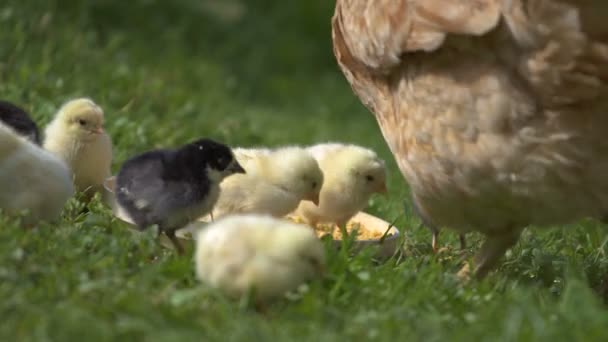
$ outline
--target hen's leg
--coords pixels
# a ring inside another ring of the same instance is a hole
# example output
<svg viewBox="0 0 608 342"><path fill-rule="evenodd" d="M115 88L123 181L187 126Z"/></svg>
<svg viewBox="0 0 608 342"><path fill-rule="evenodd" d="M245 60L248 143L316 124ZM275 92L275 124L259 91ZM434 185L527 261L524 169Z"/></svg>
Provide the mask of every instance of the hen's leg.
<svg viewBox="0 0 608 342"><path fill-rule="evenodd" d="M432 249L434 254L437 254L439 251L439 245L438 247L439 242L438 240L440 232L440 229L435 226L432 222L427 216L423 214L417 202L416 197L412 194L411 200L412 202L412 208L413 212L421 221L423 226L425 226L431 231L432 235Z"/></svg>
<svg viewBox="0 0 608 342"><path fill-rule="evenodd" d="M460 234L459 233L460 245L461 250L465 250L466 248L466 237L464 233Z"/></svg>
<svg viewBox="0 0 608 342"><path fill-rule="evenodd" d="M439 249L438 244L439 243L438 240L440 231L437 229L433 228L430 228L430 229L432 233L432 249L434 254L437 254Z"/></svg>
<svg viewBox="0 0 608 342"><path fill-rule="evenodd" d="M475 256L473 260L473 272L476 278L480 279L484 277L489 271L493 269L496 264L504 254L508 248L512 247L518 241L521 231L522 230L515 230L500 234L488 236L484 242L481 248ZM470 275L470 267L467 263L458 273L458 276L462 279L468 279Z"/></svg>

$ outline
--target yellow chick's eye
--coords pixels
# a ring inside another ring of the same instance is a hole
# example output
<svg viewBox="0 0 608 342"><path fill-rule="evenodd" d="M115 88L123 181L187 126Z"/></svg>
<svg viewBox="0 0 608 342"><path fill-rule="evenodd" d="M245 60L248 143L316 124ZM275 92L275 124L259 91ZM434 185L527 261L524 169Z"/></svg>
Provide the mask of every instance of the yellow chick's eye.
<svg viewBox="0 0 608 342"><path fill-rule="evenodd" d="M85 122L87 121L83 119L79 119L78 122L81 126L85 126L87 122Z"/></svg>
<svg viewBox="0 0 608 342"><path fill-rule="evenodd" d="M370 182L374 180L374 177L370 175L368 175L364 178L366 178L366 180Z"/></svg>

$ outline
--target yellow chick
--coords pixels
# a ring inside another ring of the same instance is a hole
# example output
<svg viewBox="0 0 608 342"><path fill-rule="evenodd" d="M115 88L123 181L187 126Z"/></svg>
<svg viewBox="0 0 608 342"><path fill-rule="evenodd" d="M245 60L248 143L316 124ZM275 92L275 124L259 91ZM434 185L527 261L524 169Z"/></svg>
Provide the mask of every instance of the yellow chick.
<svg viewBox="0 0 608 342"><path fill-rule="evenodd" d="M279 297L288 291L296 289L299 285L323 273L325 262L325 251L321 242L309 227L268 216L247 214L230 216L216 221L200 232L197 238L195 256L196 275L200 281L212 287L220 289L230 297L237 298L253 291L256 302L260 303L270 299Z"/></svg>
<svg viewBox="0 0 608 342"><path fill-rule="evenodd" d="M238 147L232 149L235 156L239 162L246 170L249 169L249 172L254 172L260 168L257 167L259 159L266 160L267 157L272 154L273 150L269 148L248 148Z"/></svg>
<svg viewBox="0 0 608 342"><path fill-rule="evenodd" d="M25 225L34 224L40 220L51 221L59 217L66 201L73 195L74 189L70 176L69 167L60 159L36 145L7 126L0 124L0 189L0 208L9 213L17 213L23 210L28 210L29 214L25 218Z"/></svg>
<svg viewBox="0 0 608 342"><path fill-rule="evenodd" d="M220 194L213 211L213 217L217 218L227 214L238 213L251 213L266 214L281 218L293 211L303 199L318 202L319 192L323 183L323 174L317 162L307 150L299 147L285 147L274 150L234 148L234 153L237 160L248 173L229 176L220 184Z"/></svg>
<svg viewBox="0 0 608 342"><path fill-rule="evenodd" d="M96 191L100 189L105 179L111 175L112 147L111 140L104 130L104 111L90 99L80 98L65 103L60 109L53 120L47 127L45 131L45 139L43 147L63 159L69 166L73 174L73 180L77 191Z"/></svg>
<svg viewBox="0 0 608 342"><path fill-rule="evenodd" d="M384 161L380 159L374 151L355 145L332 143L326 143L307 148L317 160L324 174L324 181L321 191L318 205L308 201L301 202L295 213L313 226L319 223L335 223L339 227L344 228L348 220L367 205L369 199L373 193L386 193L386 173Z"/></svg>

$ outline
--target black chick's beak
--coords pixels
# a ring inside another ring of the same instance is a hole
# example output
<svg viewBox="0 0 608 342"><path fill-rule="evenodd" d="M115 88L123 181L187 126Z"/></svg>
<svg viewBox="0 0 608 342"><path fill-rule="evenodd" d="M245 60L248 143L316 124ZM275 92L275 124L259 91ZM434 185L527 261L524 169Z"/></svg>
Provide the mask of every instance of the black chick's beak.
<svg viewBox="0 0 608 342"><path fill-rule="evenodd" d="M237 162L235 161L228 166L228 171L232 173L240 173L244 174L246 173L245 169Z"/></svg>

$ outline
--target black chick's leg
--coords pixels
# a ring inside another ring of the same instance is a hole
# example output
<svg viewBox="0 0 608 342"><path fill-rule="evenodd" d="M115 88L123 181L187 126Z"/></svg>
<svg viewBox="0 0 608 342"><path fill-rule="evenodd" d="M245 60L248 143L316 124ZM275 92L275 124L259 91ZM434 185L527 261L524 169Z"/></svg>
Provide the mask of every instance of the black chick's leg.
<svg viewBox="0 0 608 342"><path fill-rule="evenodd" d="M172 230L168 230L164 231L165 235L169 238L176 250L179 256L180 255L184 255L185 251L184 251L183 247L177 238L175 234L175 230L171 229Z"/></svg>
<svg viewBox="0 0 608 342"><path fill-rule="evenodd" d="M254 301L254 307L257 312L263 315L269 314L268 313L268 305L264 301L255 299L257 300Z"/></svg>

